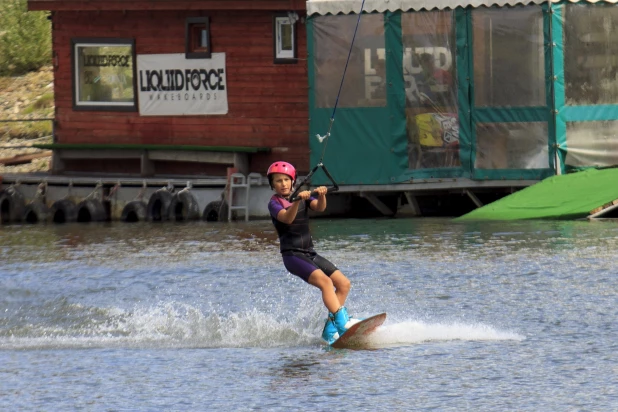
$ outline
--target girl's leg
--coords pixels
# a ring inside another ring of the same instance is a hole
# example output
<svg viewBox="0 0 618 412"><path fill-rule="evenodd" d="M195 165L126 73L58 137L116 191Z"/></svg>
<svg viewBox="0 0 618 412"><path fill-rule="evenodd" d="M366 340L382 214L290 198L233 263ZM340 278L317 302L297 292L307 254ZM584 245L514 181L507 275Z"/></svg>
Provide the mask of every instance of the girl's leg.
<svg viewBox="0 0 618 412"><path fill-rule="evenodd" d="M351 283L347 277L339 270L333 272L330 278L336 290L335 292L340 304L340 306L344 306L346 300L349 293L351 287Z"/></svg>
<svg viewBox="0 0 618 412"><path fill-rule="evenodd" d="M334 283L321 269L317 269L312 272L308 279L308 283L320 289L322 293L322 298L325 306L331 313L335 313L342 305L337 294L336 295Z"/></svg>

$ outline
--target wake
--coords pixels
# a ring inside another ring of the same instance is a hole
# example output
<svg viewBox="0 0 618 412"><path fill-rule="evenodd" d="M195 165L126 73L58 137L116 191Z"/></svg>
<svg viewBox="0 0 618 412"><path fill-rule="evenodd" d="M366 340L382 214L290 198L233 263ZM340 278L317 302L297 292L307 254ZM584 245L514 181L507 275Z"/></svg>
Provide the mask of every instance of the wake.
<svg viewBox="0 0 618 412"><path fill-rule="evenodd" d="M221 313L215 309L206 309L178 302L168 302L146 307L136 307L131 310L116 308L87 307L77 304L58 305L53 313L39 318L41 322L27 322L0 329L0 349L113 348L285 348L315 346L326 346L320 337L324 323L323 309L317 305L313 310L293 312L288 311L272 313L254 309L246 311ZM386 323L369 336L371 347L388 347L412 345L435 341L484 341L525 340L519 333L500 330L486 324L444 323L426 323L422 321L409 321L390 323L388 317Z"/></svg>
<svg viewBox="0 0 618 412"><path fill-rule="evenodd" d="M370 337L371 346L380 347L411 345L427 342L438 341L442 342L451 341L503 341L507 340L522 341L526 337L514 332L500 330L488 325L482 324L448 323L427 323L420 321L408 321L392 324L388 324L388 319L386 324L376 330Z"/></svg>

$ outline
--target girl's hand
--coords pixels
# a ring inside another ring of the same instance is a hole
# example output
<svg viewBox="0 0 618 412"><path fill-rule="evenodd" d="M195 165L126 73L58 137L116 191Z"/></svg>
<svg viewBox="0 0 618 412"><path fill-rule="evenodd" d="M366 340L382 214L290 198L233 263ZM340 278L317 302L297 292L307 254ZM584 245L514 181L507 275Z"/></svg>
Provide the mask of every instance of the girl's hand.
<svg viewBox="0 0 618 412"><path fill-rule="evenodd" d="M322 197L326 195L327 191L327 187L323 186L321 186L317 188L316 187L315 192L319 195L317 196Z"/></svg>
<svg viewBox="0 0 618 412"><path fill-rule="evenodd" d="M299 192L297 196L299 199L297 200L307 200L309 199L311 195L311 191L301 191L303 192Z"/></svg>

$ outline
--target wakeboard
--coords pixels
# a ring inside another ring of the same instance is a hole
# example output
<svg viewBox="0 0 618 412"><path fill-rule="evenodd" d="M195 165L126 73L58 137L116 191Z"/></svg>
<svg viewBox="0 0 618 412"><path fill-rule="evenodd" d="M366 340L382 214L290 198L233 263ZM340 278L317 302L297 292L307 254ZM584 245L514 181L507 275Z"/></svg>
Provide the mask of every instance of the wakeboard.
<svg viewBox="0 0 618 412"><path fill-rule="evenodd" d="M386 318L386 313L382 313L368 318L356 323L352 326L340 337L330 345L334 348L341 349L347 348L352 349L357 349L366 348L368 345L368 338L371 333L375 331L376 328L383 324Z"/></svg>

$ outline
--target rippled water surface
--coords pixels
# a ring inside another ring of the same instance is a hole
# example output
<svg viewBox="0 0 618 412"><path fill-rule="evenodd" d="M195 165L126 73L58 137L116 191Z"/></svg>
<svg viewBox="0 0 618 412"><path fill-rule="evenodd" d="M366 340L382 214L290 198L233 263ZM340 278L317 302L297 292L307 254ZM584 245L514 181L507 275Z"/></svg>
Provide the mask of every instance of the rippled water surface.
<svg viewBox="0 0 618 412"><path fill-rule="evenodd" d="M315 220L312 227L317 250L346 272L354 285L346 306L359 318L387 311L387 321L374 335L374 350L328 350L319 339L325 313L318 291L287 273L281 263L276 235L269 221L232 224L96 224L0 227L0 410L326 410L515 410L519 411L618 410L618 222L571 222L453 223L445 219Z"/></svg>

